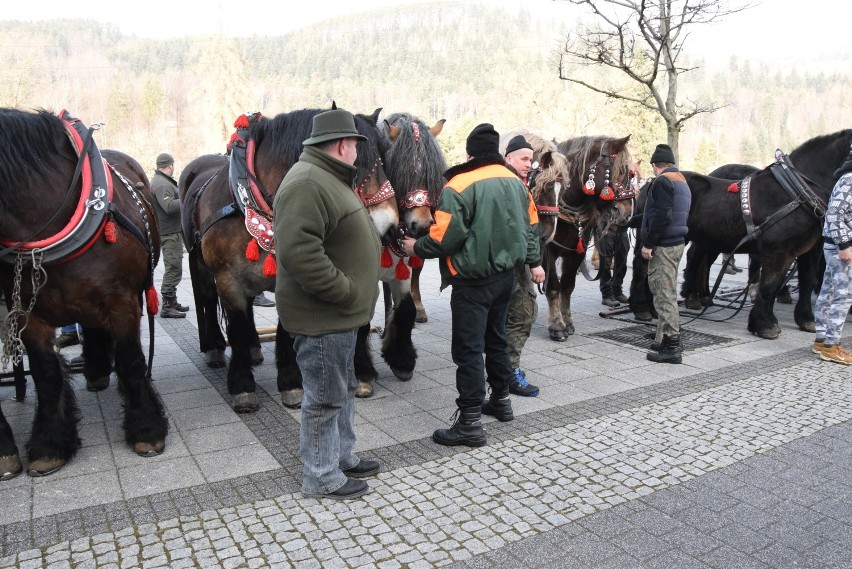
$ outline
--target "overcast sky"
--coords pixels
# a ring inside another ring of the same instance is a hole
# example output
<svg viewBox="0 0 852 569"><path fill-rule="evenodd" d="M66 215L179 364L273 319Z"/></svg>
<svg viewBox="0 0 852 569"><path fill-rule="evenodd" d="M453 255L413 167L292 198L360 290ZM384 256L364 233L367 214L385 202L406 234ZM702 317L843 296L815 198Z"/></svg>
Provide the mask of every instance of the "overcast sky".
<svg viewBox="0 0 852 569"><path fill-rule="evenodd" d="M133 3L110 0L88 0L81 2L50 0L25 0L4 3L0 19L33 20L60 18L86 18L116 23L124 33L158 38L213 34L221 31L227 35L273 35L294 30L336 15L364 12L391 6L418 5L440 6L451 2L414 0L266 0L236 1L230 0L149 0ZM811 61L818 63L823 56L841 52L852 53L852 34L848 31L852 17L852 2L844 0L752 0L757 6L712 25L698 28L686 43L688 51L697 55L717 53L727 56L734 53L751 58L794 58L798 64ZM487 4L523 8L534 13L545 11L570 23L574 21L573 8L569 3L546 0L489 0Z"/></svg>

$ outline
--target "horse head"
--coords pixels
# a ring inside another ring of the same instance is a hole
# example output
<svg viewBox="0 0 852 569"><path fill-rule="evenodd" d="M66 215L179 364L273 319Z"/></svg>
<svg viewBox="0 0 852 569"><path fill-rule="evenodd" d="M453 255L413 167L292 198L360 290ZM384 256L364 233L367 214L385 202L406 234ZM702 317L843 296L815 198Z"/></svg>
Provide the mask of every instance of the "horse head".
<svg viewBox="0 0 852 569"><path fill-rule="evenodd" d="M354 165L357 170L355 190L367 209L383 244L388 244L395 238L400 221L399 210L393 184L382 161L380 149L381 135L378 126L378 118L381 108L377 108L372 115L354 114L356 127L359 133L367 137L367 141L359 141L357 145L357 157Z"/></svg>
<svg viewBox="0 0 852 569"><path fill-rule="evenodd" d="M529 175L528 179L538 215L538 226L540 234L545 243L552 241L556 228L556 222L560 212L559 198L565 188L568 175L568 162L564 155L554 150L545 150L534 162L534 168Z"/></svg>
<svg viewBox="0 0 852 569"><path fill-rule="evenodd" d="M569 182L560 198L560 207L573 212L584 220L585 225L592 225L602 229L611 223L624 224L630 219L633 209L633 200L638 179L627 145L630 139L630 135L620 138L607 136L585 136L567 140L558 144L558 149L567 157L569 164Z"/></svg>
<svg viewBox="0 0 852 569"><path fill-rule="evenodd" d="M388 116L382 126L382 147L386 167L395 191L404 231L415 238L427 233L433 222L433 211L436 206L440 192L444 185L443 173L448 169L444 156L435 139L442 130L445 121L442 119L430 128L418 118L406 113L395 113Z"/></svg>
<svg viewBox="0 0 852 569"><path fill-rule="evenodd" d="M789 156L793 166L803 173L830 194L835 183L834 173L852 154L852 129L845 129L834 133L815 137L803 143L790 152Z"/></svg>

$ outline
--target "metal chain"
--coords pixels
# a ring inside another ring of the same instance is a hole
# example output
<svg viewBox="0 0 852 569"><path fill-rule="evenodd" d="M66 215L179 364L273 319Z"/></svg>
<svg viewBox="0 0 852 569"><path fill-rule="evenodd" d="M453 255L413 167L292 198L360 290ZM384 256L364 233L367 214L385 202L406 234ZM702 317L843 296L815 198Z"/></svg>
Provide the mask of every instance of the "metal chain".
<svg viewBox="0 0 852 569"><path fill-rule="evenodd" d="M110 169L123 183L136 203L143 221L147 243L147 247L149 255L149 264L151 272L151 282L153 285L153 273L155 265L154 252L153 248L152 237L148 216L139 196L128 179L123 176L114 166L110 164ZM142 199L145 199L146 204L148 203L143 194Z"/></svg>
<svg viewBox="0 0 852 569"><path fill-rule="evenodd" d="M29 316L34 307L38 293L47 281L47 274L42 265L43 257L43 252L37 248L28 253L18 252L15 263L12 298L12 305L6 318L6 324L2 339L3 345L2 356L0 356L0 365L4 371L8 368L10 364L17 365L22 363L25 350L20 336L28 324ZM29 254L32 258L31 283L32 295L26 310L21 306L21 283L25 256Z"/></svg>

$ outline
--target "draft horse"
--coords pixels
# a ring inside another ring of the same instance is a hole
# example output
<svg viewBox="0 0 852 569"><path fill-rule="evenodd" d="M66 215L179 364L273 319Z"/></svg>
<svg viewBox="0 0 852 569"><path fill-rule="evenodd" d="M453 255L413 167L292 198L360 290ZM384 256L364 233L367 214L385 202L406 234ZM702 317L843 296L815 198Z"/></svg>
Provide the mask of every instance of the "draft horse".
<svg viewBox="0 0 852 569"><path fill-rule="evenodd" d="M226 166L222 160L210 156L199 158L200 164L190 164L194 173L181 180L182 222L189 258L199 317L200 343L210 366L224 366L225 339L218 324L217 311L220 304L225 315L228 340L231 346L231 360L228 367L227 386L237 413L253 412L259 407L251 364L261 359L251 300L260 292L274 290L276 267L272 229L272 205L275 193L287 172L299 160L303 140L309 138L313 116L324 109L303 109L265 119L258 112L237 118L235 135L232 139L230 160ZM358 142L356 163L357 175L354 190L368 208L377 231L384 243L394 237L399 220L396 202L379 153L379 132L376 124L381 108L370 115L355 114L356 129L368 139ZM277 385L285 407L299 407L302 399L301 378L292 346L293 340L279 324L276 330ZM369 327L359 332L355 368L361 384L372 382L376 375L367 346Z"/></svg>
<svg viewBox="0 0 852 569"><path fill-rule="evenodd" d="M849 154L852 141L852 128L810 139L785 156L779 151L776 162L738 183L688 172L684 174L692 192L688 239L714 249L747 253L757 258L761 268L758 289L748 321L748 330L762 338L776 339L781 331L773 311L776 293L793 260L798 257L800 295L794 310L795 323L803 330L813 330L814 322L811 295L815 288L821 252L817 245L821 238L824 212L833 187L833 173Z"/></svg>
<svg viewBox="0 0 852 569"><path fill-rule="evenodd" d="M586 248L591 238L613 223L624 224L631 218L636 173L631 169L631 157L627 147L630 136L620 138L605 136L585 136L567 140L556 145L567 160L567 170L561 175L561 182L544 186L546 178L541 177L555 157L547 158L544 153L539 160L543 172L537 174L531 187L539 215L539 229L543 242L543 264L546 273L545 288L549 308L548 329L551 340L562 342L575 332L570 303L578 272L584 260ZM557 272L557 260L561 260L561 272Z"/></svg>
<svg viewBox="0 0 852 569"><path fill-rule="evenodd" d="M159 255L159 239L147 176L137 161L123 153L97 149L90 130L63 110L58 116L44 110L33 113L3 107L0 111L0 282L10 312L4 344L4 361L17 360L26 352L38 399L30 438L26 446L29 476L44 476L59 470L73 457L81 445L78 428L80 414L66 365L54 349L55 328L77 322L84 327L85 380L90 391L108 387L113 361L124 408L123 426L127 442L138 455L151 456L164 451L168 425L160 398L153 387L140 342L140 322L144 297L148 300L149 326L157 306L152 274ZM0 411L0 481L16 476L23 468L9 424Z"/></svg>
<svg viewBox="0 0 852 569"><path fill-rule="evenodd" d="M382 145L386 168L396 195L401 218L401 231L405 234L418 238L426 234L433 223L433 213L445 181L443 175L447 168L445 158L435 138L442 132L445 120L441 119L430 128L419 118L407 113L393 113L386 118L382 126ZM405 254L395 242L391 242L392 257L384 256L382 266L389 268L396 260L396 267L400 269L393 274L387 273L383 280L391 285L392 303L405 315L411 311L407 305L410 297L415 309L415 322L426 322L428 318L420 296L419 277L422 271L422 259L412 257L408 261L411 272L410 280L405 277L407 273L399 264Z"/></svg>

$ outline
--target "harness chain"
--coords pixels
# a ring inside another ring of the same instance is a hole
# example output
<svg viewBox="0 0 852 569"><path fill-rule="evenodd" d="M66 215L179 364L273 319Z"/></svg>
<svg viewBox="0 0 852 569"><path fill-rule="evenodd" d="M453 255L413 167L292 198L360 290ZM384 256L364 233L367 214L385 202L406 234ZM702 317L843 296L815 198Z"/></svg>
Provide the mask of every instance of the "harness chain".
<svg viewBox="0 0 852 569"><path fill-rule="evenodd" d="M23 269L23 260L26 253L19 252L16 256L12 297L12 306L6 318L6 327L3 339L3 350L0 362L4 371L8 368L9 364L19 365L23 362L24 346L21 340L21 334L28 324L29 316L33 309L38 293L47 281L47 274L42 265L43 253L38 250L32 250L29 254L32 258L32 269L31 276L32 296L26 311L21 307L21 281ZM19 319L23 319L23 326L19 326Z"/></svg>

